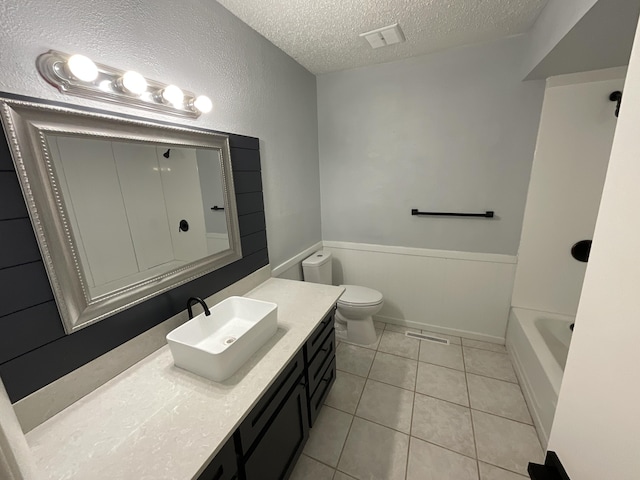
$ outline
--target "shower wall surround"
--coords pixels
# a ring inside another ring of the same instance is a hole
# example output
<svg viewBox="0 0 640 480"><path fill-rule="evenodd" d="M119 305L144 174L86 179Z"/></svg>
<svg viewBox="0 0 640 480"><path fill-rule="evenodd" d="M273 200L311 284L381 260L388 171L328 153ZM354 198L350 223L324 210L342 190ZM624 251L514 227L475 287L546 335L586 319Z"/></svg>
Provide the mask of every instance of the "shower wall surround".
<svg viewBox="0 0 640 480"><path fill-rule="evenodd" d="M571 247L580 240L592 239L617 121L614 115L616 104L608 99L612 91L624 89L625 67L548 78L525 213L512 301L514 306L575 316L587 265L571 257Z"/></svg>

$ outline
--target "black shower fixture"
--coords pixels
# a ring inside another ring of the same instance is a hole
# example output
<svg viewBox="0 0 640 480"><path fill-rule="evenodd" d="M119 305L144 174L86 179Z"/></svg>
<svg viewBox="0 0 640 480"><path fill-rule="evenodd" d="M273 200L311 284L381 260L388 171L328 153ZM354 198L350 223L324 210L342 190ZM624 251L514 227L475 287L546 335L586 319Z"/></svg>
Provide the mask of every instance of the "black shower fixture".
<svg viewBox="0 0 640 480"><path fill-rule="evenodd" d="M615 112L615 116L618 117L621 105L622 97L622 92L620 91L615 91L611 93L609 97L610 101L615 102L617 102L617 104Z"/></svg>

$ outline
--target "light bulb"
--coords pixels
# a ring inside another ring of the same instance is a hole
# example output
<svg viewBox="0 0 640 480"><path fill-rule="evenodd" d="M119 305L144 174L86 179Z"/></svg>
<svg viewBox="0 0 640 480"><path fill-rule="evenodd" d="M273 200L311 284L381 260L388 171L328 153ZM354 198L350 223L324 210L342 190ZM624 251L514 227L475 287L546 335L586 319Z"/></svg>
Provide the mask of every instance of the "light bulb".
<svg viewBox="0 0 640 480"><path fill-rule="evenodd" d="M197 110L203 113L209 113L212 109L213 106L210 98L204 95L200 95L194 100L193 105Z"/></svg>
<svg viewBox="0 0 640 480"><path fill-rule="evenodd" d="M120 81L123 88L126 92L131 93L136 95L140 95L147 90L147 82L145 78L140 74L134 71L128 71L121 77Z"/></svg>
<svg viewBox="0 0 640 480"><path fill-rule="evenodd" d="M162 93L162 97L164 101L172 104L177 107L181 106L183 102L184 98L184 94L182 90L178 87L174 85L170 85L163 89Z"/></svg>
<svg viewBox="0 0 640 480"><path fill-rule="evenodd" d="M76 78L85 82L93 82L98 76L98 68L92 60L85 56L77 54L74 54L68 59L66 64L69 72Z"/></svg>

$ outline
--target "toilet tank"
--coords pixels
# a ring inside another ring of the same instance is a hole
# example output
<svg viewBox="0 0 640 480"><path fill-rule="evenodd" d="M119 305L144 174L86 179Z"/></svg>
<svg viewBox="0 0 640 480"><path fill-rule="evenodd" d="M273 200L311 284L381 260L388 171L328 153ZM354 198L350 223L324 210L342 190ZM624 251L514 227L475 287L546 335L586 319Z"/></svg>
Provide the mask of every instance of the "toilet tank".
<svg viewBox="0 0 640 480"><path fill-rule="evenodd" d="M304 281L308 282L324 284L330 285L332 282L332 272L331 253L327 251L322 250L314 253L302 262Z"/></svg>

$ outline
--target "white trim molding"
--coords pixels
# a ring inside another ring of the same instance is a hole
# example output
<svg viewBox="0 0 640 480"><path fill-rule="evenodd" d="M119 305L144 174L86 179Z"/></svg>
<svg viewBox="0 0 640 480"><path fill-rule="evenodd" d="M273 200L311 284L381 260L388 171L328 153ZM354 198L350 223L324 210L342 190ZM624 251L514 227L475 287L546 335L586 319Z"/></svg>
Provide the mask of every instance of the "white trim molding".
<svg viewBox="0 0 640 480"><path fill-rule="evenodd" d="M500 254L474 252L456 251L440 250L395 246L334 241L323 241L324 247L335 249L343 249L395 254L402 255L451 259L498 263L517 264L517 256Z"/></svg>
<svg viewBox="0 0 640 480"><path fill-rule="evenodd" d="M307 257L316 251L323 249L323 242L320 241L287 260L279 265L272 269L271 276L274 277L278 277L280 276L301 262Z"/></svg>
<svg viewBox="0 0 640 480"><path fill-rule="evenodd" d="M384 298L384 304L377 317L384 322L496 343L504 343L517 260L516 256L470 252L448 251L326 241L323 248L333 253L333 283L360 285L380 291Z"/></svg>

